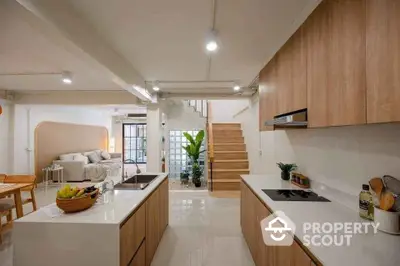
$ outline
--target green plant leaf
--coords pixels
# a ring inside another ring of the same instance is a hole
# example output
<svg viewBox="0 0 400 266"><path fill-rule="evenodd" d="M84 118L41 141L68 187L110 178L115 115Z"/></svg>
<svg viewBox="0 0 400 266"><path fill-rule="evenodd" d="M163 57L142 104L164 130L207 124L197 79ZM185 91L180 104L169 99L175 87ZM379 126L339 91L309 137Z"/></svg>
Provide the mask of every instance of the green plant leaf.
<svg viewBox="0 0 400 266"><path fill-rule="evenodd" d="M183 133L187 140L193 145L195 145L195 140L193 138L189 133L185 132Z"/></svg>
<svg viewBox="0 0 400 266"><path fill-rule="evenodd" d="M196 136L196 143L200 143L201 144L204 138L205 134L204 130L200 130Z"/></svg>

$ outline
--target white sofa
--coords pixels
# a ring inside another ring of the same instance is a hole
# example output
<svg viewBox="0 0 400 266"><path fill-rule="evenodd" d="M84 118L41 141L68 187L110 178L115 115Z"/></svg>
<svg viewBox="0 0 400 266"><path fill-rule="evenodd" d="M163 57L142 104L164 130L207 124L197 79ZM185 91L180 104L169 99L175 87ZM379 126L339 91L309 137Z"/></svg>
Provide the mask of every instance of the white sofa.
<svg viewBox="0 0 400 266"><path fill-rule="evenodd" d="M72 181L79 182L86 180L95 181L102 181L106 178L108 173L115 175L119 175L121 170L122 164L122 157L121 153L109 153L105 151L99 150L90 151L81 153L72 153L64 154L60 155L58 160L54 160L52 164L57 164L62 166L64 168L63 172L64 182Z"/></svg>

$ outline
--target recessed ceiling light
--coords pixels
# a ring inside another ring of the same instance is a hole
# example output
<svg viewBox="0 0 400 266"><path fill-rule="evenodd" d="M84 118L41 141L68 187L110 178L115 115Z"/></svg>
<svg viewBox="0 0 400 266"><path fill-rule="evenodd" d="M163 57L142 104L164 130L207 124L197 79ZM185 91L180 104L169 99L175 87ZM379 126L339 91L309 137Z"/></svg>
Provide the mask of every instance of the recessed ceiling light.
<svg viewBox="0 0 400 266"><path fill-rule="evenodd" d="M71 72L65 71L62 74L62 82L66 84L71 84L72 82L72 76Z"/></svg>
<svg viewBox="0 0 400 266"><path fill-rule="evenodd" d="M153 90L155 91L159 91L161 89L157 86L153 86Z"/></svg>
<svg viewBox="0 0 400 266"><path fill-rule="evenodd" d="M239 91L241 89L239 85L236 85L233 87L234 91Z"/></svg>

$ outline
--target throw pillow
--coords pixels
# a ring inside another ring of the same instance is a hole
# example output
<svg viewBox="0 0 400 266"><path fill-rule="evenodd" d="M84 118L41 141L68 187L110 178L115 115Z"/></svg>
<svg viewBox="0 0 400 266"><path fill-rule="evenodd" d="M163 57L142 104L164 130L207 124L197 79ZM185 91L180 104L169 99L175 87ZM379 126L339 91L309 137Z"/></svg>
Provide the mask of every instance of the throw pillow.
<svg viewBox="0 0 400 266"><path fill-rule="evenodd" d="M101 159L98 155L98 154L94 152L87 155L87 158L88 156L90 162L93 163L97 163L101 161Z"/></svg>
<svg viewBox="0 0 400 266"><path fill-rule="evenodd" d="M102 158L105 160L110 160L111 159L111 155L106 151L102 151L101 154Z"/></svg>
<svg viewBox="0 0 400 266"><path fill-rule="evenodd" d="M83 164L88 164L89 159L88 158L88 157L81 154L77 155L75 155L73 159L75 161L82 161L85 163Z"/></svg>

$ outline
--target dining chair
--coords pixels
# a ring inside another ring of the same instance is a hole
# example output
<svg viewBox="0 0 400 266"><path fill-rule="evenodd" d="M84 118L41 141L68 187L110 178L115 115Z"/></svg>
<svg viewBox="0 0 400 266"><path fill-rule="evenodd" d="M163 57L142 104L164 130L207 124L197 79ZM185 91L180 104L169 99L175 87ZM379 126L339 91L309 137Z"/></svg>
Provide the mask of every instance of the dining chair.
<svg viewBox="0 0 400 266"><path fill-rule="evenodd" d="M5 204L0 204L0 246L2 243L2 232L6 230L12 228L13 219L12 217L12 213L13 205ZM2 224L2 217L5 216L6 216L7 219L5 220L8 221L4 224Z"/></svg>
<svg viewBox="0 0 400 266"><path fill-rule="evenodd" d="M22 202L23 206L25 204L32 203L33 211L36 211L37 209L35 194L34 190L36 183L36 176L34 175L6 175L5 180L4 178L4 183L31 183L31 185L20 190L23 192L29 192L31 196L27 198L25 197L22 198Z"/></svg>

